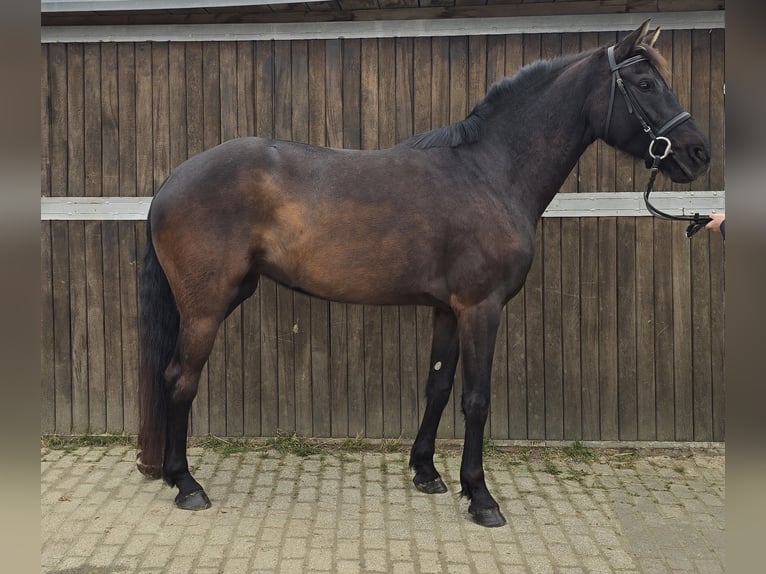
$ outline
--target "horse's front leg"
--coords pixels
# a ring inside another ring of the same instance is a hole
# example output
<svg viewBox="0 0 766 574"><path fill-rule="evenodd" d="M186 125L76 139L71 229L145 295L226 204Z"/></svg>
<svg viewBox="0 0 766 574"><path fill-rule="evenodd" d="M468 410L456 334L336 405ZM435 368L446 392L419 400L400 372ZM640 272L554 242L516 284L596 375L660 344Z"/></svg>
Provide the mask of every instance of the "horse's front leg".
<svg viewBox="0 0 766 574"><path fill-rule="evenodd" d="M412 448L409 465L416 472L413 481L419 491L431 494L447 492L447 489L433 463L437 430L444 409L450 396L459 355L457 319L452 311L436 308L434 312L432 345L429 368L429 375L426 387L426 407L420 427Z"/></svg>
<svg viewBox="0 0 766 574"><path fill-rule="evenodd" d="M462 409L465 416L465 437L460 476L462 490L461 494L470 500L469 511L474 521L482 526L493 527L502 526L507 523L486 485L482 457L484 430L490 406L490 387L492 363L497 332L502 310L502 302L486 300L480 304L462 309L458 318L460 342L464 375L463 384Z"/></svg>

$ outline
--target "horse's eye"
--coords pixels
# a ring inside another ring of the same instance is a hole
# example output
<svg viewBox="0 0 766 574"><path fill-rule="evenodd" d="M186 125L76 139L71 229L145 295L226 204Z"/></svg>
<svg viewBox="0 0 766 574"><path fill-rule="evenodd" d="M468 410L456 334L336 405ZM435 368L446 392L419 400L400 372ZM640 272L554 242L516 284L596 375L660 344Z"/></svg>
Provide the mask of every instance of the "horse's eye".
<svg viewBox="0 0 766 574"><path fill-rule="evenodd" d="M649 91L651 88L651 82L647 80L640 80L638 84L639 88L643 91Z"/></svg>

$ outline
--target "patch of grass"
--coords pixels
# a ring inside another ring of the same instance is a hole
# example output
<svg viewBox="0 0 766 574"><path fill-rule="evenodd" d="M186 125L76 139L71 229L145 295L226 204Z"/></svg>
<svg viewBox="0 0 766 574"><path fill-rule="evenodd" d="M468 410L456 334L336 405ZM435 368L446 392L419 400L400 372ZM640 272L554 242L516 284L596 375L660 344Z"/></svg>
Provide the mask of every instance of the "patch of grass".
<svg viewBox="0 0 766 574"><path fill-rule="evenodd" d="M630 449L623 452L618 453L614 455L614 459L616 463L617 468L634 468L638 455L636 449Z"/></svg>
<svg viewBox="0 0 766 574"><path fill-rule="evenodd" d="M383 439L378 450L382 453L393 453L401 451L402 444L400 439Z"/></svg>
<svg viewBox="0 0 766 574"><path fill-rule="evenodd" d="M382 474L386 474L388 471L388 466L386 463L382 463L380 466L380 470Z"/></svg>
<svg viewBox="0 0 766 574"><path fill-rule="evenodd" d="M301 457L311 456L322 452L320 449L310 443L306 438L301 436L296 433L278 433L276 437L267 441L268 446L282 453L295 455Z"/></svg>
<svg viewBox="0 0 766 574"><path fill-rule="evenodd" d="M368 446L365 440L360 436L362 435L357 435L356 438L349 438L343 441L339 447L341 451L346 452L360 452L368 450Z"/></svg>
<svg viewBox="0 0 766 574"><path fill-rule="evenodd" d="M136 447L136 443L134 438L126 435L108 434L101 435L90 435L72 436L64 437L56 435L46 435L41 438L41 446L53 450L62 450L71 451L77 448L89 446L109 446L122 445Z"/></svg>
<svg viewBox="0 0 766 574"><path fill-rule="evenodd" d="M562 448L562 450L565 455L574 461L587 462L594 460L596 457L596 453L593 449L586 447L579 441L575 441L571 446Z"/></svg>
<svg viewBox="0 0 766 574"><path fill-rule="evenodd" d="M488 458L497 457L500 453L497 447L494 442L490 439L485 437L483 440L482 450L484 457Z"/></svg>
<svg viewBox="0 0 766 574"><path fill-rule="evenodd" d="M206 438L199 444L204 448L210 449L217 453L226 456L243 453L252 449L252 444L248 441L244 439L225 439L213 436L211 436Z"/></svg>
<svg viewBox="0 0 766 574"><path fill-rule="evenodd" d="M676 472L683 475L686 471L686 470L684 467L680 466L676 466L672 469Z"/></svg>
<svg viewBox="0 0 766 574"><path fill-rule="evenodd" d="M555 465L555 463L549 459L546 459L544 465L543 471L552 475L557 476L563 472Z"/></svg>
<svg viewBox="0 0 766 574"><path fill-rule="evenodd" d="M584 478L590 474L583 470L577 469L570 469L568 474L563 477L566 480L570 480L575 481L583 485Z"/></svg>

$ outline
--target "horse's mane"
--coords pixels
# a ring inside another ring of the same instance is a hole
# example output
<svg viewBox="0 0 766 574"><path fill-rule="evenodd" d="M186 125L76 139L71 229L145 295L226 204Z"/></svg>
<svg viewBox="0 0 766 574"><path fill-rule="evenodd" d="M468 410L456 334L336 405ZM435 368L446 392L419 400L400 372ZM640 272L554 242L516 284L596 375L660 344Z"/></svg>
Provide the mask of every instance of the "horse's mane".
<svg viewBox="0 0 766 574"><path fill-rule="evenodd" d="M542 60L524 66L514 76L502 78L490 87L484 99L479 102L465 119L444 127L437 128L418 134L402 143L413 148L423 149L437 147L457 147L462 145L475 143L481 139L484 125L488 119L499 106L506 106L516 98L527 95L536 88L558 76L558 74L571 65L593 54L599 48L595 48L578 54L557 57L549 60ZM641 49L645 52L650 62L666 77L668 73L667 62L657 50L642 44Z"/></svg>

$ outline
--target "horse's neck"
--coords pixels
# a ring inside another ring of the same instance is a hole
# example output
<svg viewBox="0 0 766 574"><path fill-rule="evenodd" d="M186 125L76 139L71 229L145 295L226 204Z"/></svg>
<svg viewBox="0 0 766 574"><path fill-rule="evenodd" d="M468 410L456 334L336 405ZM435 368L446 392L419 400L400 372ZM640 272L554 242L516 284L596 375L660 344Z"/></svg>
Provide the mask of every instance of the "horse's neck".
<svg viewBox="0 0 766 574"><path fill-rule="evenodd" d="M496 121L490 122L495 133L494 144L499 146L505 159L506 176L509 184L507 191L511 198L529 206L531 215L539 217L551 201L585 150L592 141L586 116L583 110L587 96L586 87L580 82L572 81L568 90L561 90L561 83L548 85L537 94L529 96L511 106L504 106Z"/></svg>

